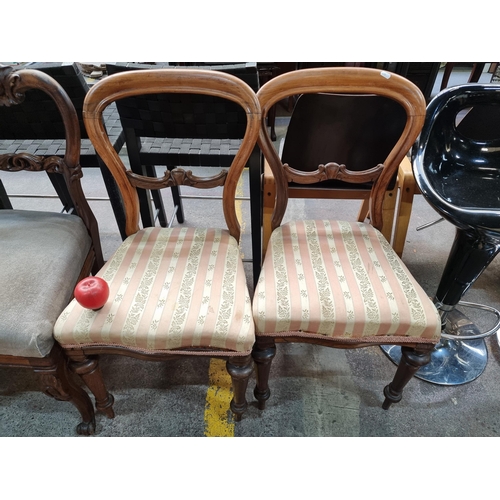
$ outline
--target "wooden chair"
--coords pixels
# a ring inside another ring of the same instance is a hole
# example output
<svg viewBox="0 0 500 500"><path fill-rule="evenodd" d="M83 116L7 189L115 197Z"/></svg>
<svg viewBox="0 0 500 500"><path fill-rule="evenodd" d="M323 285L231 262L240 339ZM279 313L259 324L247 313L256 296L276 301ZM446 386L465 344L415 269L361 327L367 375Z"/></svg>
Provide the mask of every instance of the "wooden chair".
<svg viewBox="0 0 500 500"><path fill-rule="evenodd" d="M85 310L75 300L62 313L54 329L55 337L72 360L75 368L96 397L98 409L110 416L114 416L113 401L99 375L86 369L88 360L99 354L115 354L156 361L185 356L200 357L204 356L227 359L227 369L232 379L234 392L231 409L238 421L247 406L245 392L253 367L250 354L254 339L254 327L251 314L251 304L242 262L239 253L240 226L235 209L235 195L238 181L256 142L259 129L260 109L255 92L239 79L226 73L200 70L173 69L126 72L112 75L96 84L87 95L84 108L84 118L89 136L117 182L125 205L127 238L97 275L109 282L110 298L100 311ZM107 106L119 99L152 94L204 94L216 100L227 99L244 110L247 120L240 147L229 169L208 178L197 177L181 168L166 171L161 179L143 176L126 169L106 135L102 122L102 114ZM137 189L160 189L183 184L200 188L223 186L223 210L228 229L199 228L178 226L172 228L152 227L139 230L139 204Z"/></svg>
<svg viewBox="0 0 500 500"><path fill-rule="evenodd" d="M385 397L383 409L401 400L404 387L420 367L429 361L431 352L440 335L440 320L435 307L380 232L383 225L383 205L386 191L401 162L418 135L425 117L425 100L417 87L403 77L374 69L360 68L322 68L297 71L277 77L262 87L258 94L262 115L259 143L276 181L276 201L272 221L272 232L253 299L253 314L256 327L256 342L253 352L257 373L257 385L254 393L262 410L270 394L268 381L272 359L276 352L276 342L303 342L338 348L357 348L371 345L394 344L402 345L403 356L394 379L384 390ZM348 165L339 164L332 158L312 172L297 170L281 161L271 141L264 121L266 114L274 103L291 95L314 93L357 94L374 94L395 100L403 106L406 116L405 126L386 158L366 175L351 171ZM332 179L355 183L373 181L369 199L370 223L329 220L293 220L282 224L287 205L290 182L308 184Z"/></svg>
<svg viewBox="0 0 500 500"><path fill-rule="evenodd" d="M34 70L14 71L12 67L0 67L0 106L21 106L26 95L37 90L46 94L55 103L64 123L66 148L63 158L53 155L42 156L17 150L13 153L0 154L0 170L11 172L25 171L44 172L60 177L65 184L74 210L72 215L40 211L3 209L0 214L0 365L31 368L37 375L44 393L56 399L73 403L81 414L82 421L77 428L78 434L93 434L95 425L93 404L87 394L74 380L68 369L68 359L53 338L52 329L59 315L71 300L76 282L104 265L96 221L83 194L80 182L82 171L79 161L80 147L80 131L76 112L68 96L57 82L42 72Z"/></svg>
<svg viewBox="0 0 500 500"><path fill-rule="evenodd" d="M310 172L334 158L337 162L348 165L350 170L358 172L368 171L384 160L401 134L406 121L406 113L400 104L383 96L366 95L305 94L299 97L292 114L286 135L280 146L281 162L299 171ZM293 181L289 182L288 194L290 198L358 199L363 200L358 216L358 221L363 222L368 214L368 204L373 180L366 178L362 183L351 183L335 179L309 184L302 184ZM271 229L271 216L274 206L274 181L271 170L267 164L264 168L263 225L264 253ZM394 178L390 184L384 201L382 233L390 243L392 237L398 186Z"/></svg>

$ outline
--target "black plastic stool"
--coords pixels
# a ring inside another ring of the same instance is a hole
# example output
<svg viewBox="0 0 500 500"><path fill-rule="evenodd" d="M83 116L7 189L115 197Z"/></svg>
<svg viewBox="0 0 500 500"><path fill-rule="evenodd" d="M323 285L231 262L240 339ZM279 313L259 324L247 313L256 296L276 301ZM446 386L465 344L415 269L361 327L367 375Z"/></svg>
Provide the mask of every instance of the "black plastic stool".
<svg viewBox="0 0 500 500"><path fill-rule="evenodd" d="M500 312L492 307L460 301L464 295L500 251L500 85L484 84L468 84L453 87L443 91L432 100L427 109L427 117L419 139L413 151L413 168L416 182L425 198L443 218L456 226L456 236L435 296L434 301L441 315L443 328L441 340L434 350L429 364L417 373L417 377L439 385L460 385L476 379L485 369L488 357L484 338L497 333L500 326ZM458 305L477 308L493 313L496 317L496 324L488 331L482 332L464 315L454 308ZM398 362L400 357L400 347L389 346L384 350L393 361Z"/></svg>

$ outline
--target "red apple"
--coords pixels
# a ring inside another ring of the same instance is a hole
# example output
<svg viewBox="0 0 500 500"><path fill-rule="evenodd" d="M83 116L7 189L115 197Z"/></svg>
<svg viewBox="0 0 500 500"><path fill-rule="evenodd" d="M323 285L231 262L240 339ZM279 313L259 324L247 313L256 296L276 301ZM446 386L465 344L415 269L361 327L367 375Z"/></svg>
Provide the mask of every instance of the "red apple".
<svg viewBox="0 0 500 500"><path fill-rule="evenodd" d="M76 286L74 290L74 295L79 304L88 309L98 310L102 308L106 302L109 296L109 287L106 281L99 277L90 276L80 281Z"/></svg>

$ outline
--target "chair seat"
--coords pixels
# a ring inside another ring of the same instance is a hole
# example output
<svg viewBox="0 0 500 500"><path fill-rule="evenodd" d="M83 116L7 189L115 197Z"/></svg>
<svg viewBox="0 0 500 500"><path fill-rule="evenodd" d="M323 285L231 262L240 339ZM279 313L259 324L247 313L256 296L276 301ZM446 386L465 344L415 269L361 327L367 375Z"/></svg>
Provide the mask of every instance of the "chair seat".
<svg viewBox="0 0 500 500"><path fill-rule="evenodd" d="M49 354L53 345L53 327L59 315L71 299L74 287L77 281L90 248L90 238L85 226L79 217L55 213L21 210L0 210L0 354L41 358Z"/></svg>
<svg viewBox="0 0 500 500"><path fill-rule="evenodd" d="M226 230L179 227L170 229L157 227L141 230L126 239L97 275L109 282L110 298L100 311L84 309L74 299L60 317L55 326L54 333L56 340L65 347L99 344L123 346L137 350L162 351L199 348L249 353L255 340L250 301L243 266L239 257L238 243Z"/></svg>
<svg viewBox="0 0 500 500"><path fill-rule="evenodd" d="M368 224L337 221L307 220L284 224L272 233L262 271L254 294L253 311L257 335L270 335L289 332L290 336L315 337L323 336L334 339L364 342L375 341L379 344L386 336L388 343L427 341L439 338L441 329L439 316L433 304L379 231Z"/></svg>

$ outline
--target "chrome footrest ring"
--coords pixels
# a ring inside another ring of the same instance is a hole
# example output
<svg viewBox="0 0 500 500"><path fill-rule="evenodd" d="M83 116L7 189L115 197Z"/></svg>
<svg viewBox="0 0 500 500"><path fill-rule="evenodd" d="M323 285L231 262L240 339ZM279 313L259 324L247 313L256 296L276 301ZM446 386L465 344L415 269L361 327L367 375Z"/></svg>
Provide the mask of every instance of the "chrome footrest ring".
<svg viewBox="0 0 500 500"><path fill-rule="evenodd" d="M471 335L459 335L442 332L440 337L450 340L464 341L465 340L477 340L486 338L493 335L497 333L500 328L500 311L492 307L470 302L460 301L458 305L461 306L474 308L483 310L494 314L497 318L495 325L489 330L485 332Z"/></svg>

